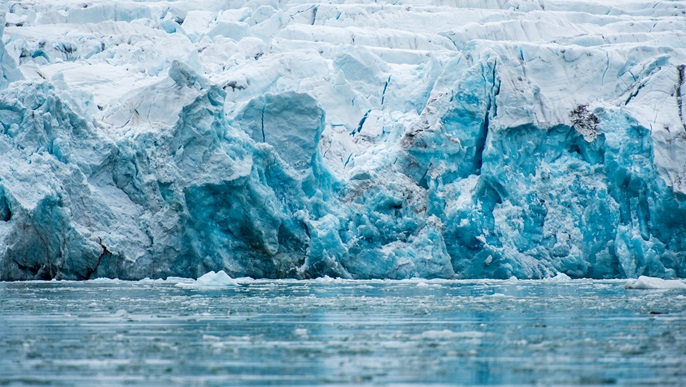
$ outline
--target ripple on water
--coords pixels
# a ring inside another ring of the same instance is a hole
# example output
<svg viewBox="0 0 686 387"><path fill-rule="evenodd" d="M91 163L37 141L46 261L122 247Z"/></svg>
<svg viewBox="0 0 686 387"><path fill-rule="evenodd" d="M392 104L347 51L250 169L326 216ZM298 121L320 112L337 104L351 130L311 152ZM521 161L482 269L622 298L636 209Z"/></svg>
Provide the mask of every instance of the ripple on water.
<svg viewBox="0 0 686 387"><path fill-rule="evenodd" d="M278 281L239 279L231 287L190 289L174 286L184 280L166 281L117 281L0 283L0 384L24 383L81 384L123 383L145 385L155 383L234 385L438 383L456 384L644 384L677 385L686 380L686 291L677 289L661 291L624 289L624 281L348 281L344 280Z"/></svg>

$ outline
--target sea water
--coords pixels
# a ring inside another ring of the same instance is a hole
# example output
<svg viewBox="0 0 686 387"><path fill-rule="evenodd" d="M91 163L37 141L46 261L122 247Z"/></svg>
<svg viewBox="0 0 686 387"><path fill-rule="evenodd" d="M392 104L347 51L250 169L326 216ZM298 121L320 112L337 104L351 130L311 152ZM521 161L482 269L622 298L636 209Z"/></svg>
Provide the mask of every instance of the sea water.
<svg viewBox="0 0 686 387"><path fill-rule="evenodd" d="M453 385L492 384L564 384L677 385L686 383L686 290L627 290L623 281L568 280L564 281L423 281L348 281L327 279L307 281L238 279L232 286L194 287L190 280L143 281L31 282L0 283L0 385L44 384L61 385L133 384L138 385L307 385L318 384L391 385L412 383Z"/></svg>

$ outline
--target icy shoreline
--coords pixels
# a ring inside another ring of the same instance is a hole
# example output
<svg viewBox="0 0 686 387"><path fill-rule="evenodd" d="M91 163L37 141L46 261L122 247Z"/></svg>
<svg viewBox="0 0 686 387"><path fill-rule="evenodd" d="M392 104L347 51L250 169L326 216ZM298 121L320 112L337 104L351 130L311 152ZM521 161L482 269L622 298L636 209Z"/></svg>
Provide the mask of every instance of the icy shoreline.
<svg viewBox="0 0 686 387"><path fill-rule="evenodd" d="M509 279L434 279L412 278L398 280L392 279L373 279L363 280L355 279L333 278L326 276L313 279L256 279L248 277L232 278L223 271L215 272L210 271L197 279L177 277L171 277L164 279L154 279L146 278L138 280L126 280L106 278L89 279L85 281L59 280L53 279L49 281L39 280L9 281L0 281L0 283L69 284L69 283L140 284L159 285L163 284L172 285L183 289L204 290L215 290L228 287L265 284L310 284L351 285L394 284L399 285L410 284L419 287L441 287L441 285L474 285L481 284L485 285L522 284L533 285L538 284L545 285L556 284L564 286L583 286L591 284L606 284L624 288L628 290L686 290L686 280L666 280L659 278L642 276L637 279L592 279L584 278L576 279L556 277L540 279L518 279L513 277Z"/></svg>

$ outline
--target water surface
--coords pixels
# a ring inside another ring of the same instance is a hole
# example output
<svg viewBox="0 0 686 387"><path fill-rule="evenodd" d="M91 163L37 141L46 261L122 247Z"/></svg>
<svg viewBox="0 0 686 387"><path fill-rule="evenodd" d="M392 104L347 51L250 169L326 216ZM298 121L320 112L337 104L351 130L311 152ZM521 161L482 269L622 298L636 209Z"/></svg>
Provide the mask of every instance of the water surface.
<svg viewBox="0 0 686 387"><path fill-rule="evenodd" d="M214 289L188 289L177 286L182 280L129 282L117 281L0 283L0 385L49 383L57 385L84 384L273 385L352 384L388 385L411 383L434 384L564 384L677 385L686 383L686 290L625 290L622 281L265 281L241 280L237 286Z"/></svg>

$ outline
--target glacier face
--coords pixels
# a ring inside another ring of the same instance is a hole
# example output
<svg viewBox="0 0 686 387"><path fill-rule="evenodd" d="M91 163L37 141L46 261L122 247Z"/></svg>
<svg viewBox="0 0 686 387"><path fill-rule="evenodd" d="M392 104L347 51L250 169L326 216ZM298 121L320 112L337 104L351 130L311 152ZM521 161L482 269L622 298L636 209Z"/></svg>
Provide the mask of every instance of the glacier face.
<svg viewBox="0 0 686 387"><path fill-rule="evenodd" d="M670 1L423 1L312 3L293 1L61 1L39 1L11 1L4 7L0 65L0 280L114 277L129 279L173 276L194 277L221 269L232 276L308 278L326 275L348 278L544 278L563 273L572 277L686 277L686 3Z"/></svg>

